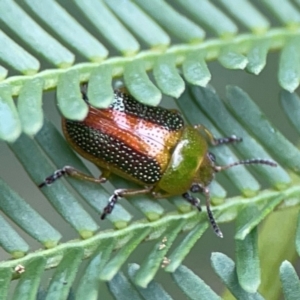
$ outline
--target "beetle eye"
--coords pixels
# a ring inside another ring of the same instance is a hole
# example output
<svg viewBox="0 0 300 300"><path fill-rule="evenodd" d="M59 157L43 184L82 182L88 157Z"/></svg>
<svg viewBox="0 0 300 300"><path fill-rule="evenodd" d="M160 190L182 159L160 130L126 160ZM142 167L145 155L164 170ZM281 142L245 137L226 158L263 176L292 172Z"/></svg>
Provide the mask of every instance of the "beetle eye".
<svg viewBox="0 0 300 300"><path fill-rule="evenodd" d="M208 153L209 159L213 162L217 161L216 160L216 158L214 154L210 152Z"/></svg>

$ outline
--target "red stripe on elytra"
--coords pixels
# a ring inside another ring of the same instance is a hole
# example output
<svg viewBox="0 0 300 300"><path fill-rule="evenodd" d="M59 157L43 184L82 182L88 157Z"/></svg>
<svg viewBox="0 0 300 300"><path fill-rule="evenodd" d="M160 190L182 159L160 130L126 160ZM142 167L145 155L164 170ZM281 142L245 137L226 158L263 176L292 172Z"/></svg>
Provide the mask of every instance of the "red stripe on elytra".
<svg viewBox="0 0 300 300"><path fill-rule="evenodd" d="M172 133L160 125L149 122L135 116L127 114L126 113L111 109L101 109L101 110L90 107L89 113L83 123L88 126L98 130L124 142L136 151L155 157L165 151L166 143Z"/></svg>

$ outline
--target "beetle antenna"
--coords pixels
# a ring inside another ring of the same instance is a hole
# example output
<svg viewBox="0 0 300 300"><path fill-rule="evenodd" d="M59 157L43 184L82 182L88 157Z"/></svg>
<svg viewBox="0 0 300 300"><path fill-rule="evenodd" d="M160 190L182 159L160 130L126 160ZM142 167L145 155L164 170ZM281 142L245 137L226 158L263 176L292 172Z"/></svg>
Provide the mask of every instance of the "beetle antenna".
<svg viewBox="0 0 300 300"><path fill-rule="evenodd" d="M215 172L219 172L230 168L235 166L242 165L243 165L262 164L267 165L274 167L278 166L276 165L278 164L273 161L265 159L250 159L248 160L238 161L228 165L222 166L215 166L214 168Z"/></svg>

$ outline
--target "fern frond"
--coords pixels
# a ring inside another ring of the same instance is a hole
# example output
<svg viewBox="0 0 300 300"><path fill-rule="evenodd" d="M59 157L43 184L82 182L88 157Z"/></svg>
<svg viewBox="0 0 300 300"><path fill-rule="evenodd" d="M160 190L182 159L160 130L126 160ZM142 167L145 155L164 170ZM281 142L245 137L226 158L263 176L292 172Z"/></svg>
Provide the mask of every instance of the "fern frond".
<svg viewBox="0 0 300 300"><path fill-rule="evenodd" d="M299 44L299 11L290 3L284 0L279 11L274 1L265 1L266 7L277 16L285 27L272 28L266 16L248 1L241 1L238 6L221 0L222 7L217 7L206 0L198 4L191 1L178 1L180 6L175 9L162 0L152 1L150 5L140 1L129 1L116 4L114 1L75 1L82 18L92 23L96 32L90 33L86 28L58 3L53 0L40 1L24 1L21 5L9 0L0 3L0 10L10 12L1 15L0 20L9 33L1 32L0 39L6 46L1 49L1 59L3 63L28 76L14 76L2 81L0 87L5 93L1 95L1 103L7 108L3 111L10 126L0 123L0 138L9 141L15 141L22 131L30 135L37 133L41 127L42 113L40 107L41 90L58 89L58 103L63 115L69 118L79 120L84 118L87 113L86 104L80 99L79 84L90 80L89 97L92 104L101 107L109 105L113 98L111 82L114 77L123 76L127 87L135 98L145 103L157 105L161 99L163 93L178 98L186 86L176 68L181 67L184 79L189 83L205 86L212 77L205 62L217 59L225 67L231 69L244 69L255 74L259 74L265 65L268 52L274 50L282 50L278 75L281 86L291 92L298 88L300 75L298 48ZM124 57L110 57L107 49L104 45L108 41ZM38 71L44 58L50 65L59 68ZM10 96L18 96L21 103L25 102L17 111ZM218 36L203 41L205 33L202 24L208 32ZM248 33L238 34L239 22L246 26ZM73 65L76 56L82 56L90 62L83 62ZM147 71L153 71L156 85L148 78ZM93 35L105 37L102 45ZM34 117L32 121L28 122L28 112ZM4 80L7 71L2 67L2 72ZM15 34L14 39L8 35L12 30ZM226 11L238 20L237 24ZM31 107L31 111L24 110L24 106ZM288 10L294 12L287 15ZM144 43L147 47L141 48Z"/></svg>
<svg viewBox="0 0 300 300"><path fill-rule="evenodd" d="M263 263L258 245L258 226L274 210L299 205L300 151L272 125L246 92L235 86L228 86L226 94L226 101L222 101L212 87L205 88L213 76L210 72L208 62L216 60L227 69L245 70L257 76L266 66L268 53L277 50L280 54L277 74L279 85L286 90L281 93L281 104L291 122L299 133L300 99L296 94L290 94L299 86L300 72L299 42L300 38L300 17L299 2L265 0L255 4L247 0L191 1L178 0L173 2L157 1L78 0L61 3L51 0L27 0L23 1L1 0L0 5L0 38L0 81L0 139L6 141L36 186L54 170L65 165L71 165L88 174L92 173L74 153L53 124L43 114L42 99L46 91L55 89L60 112L69 119L84 120L88 110L87 104L81 99L80 84L88 81L88 97L91 104L99 108L108 107L113 99L112 82L122 76L129 91L137 100L150 105L158 105L163 94L176 98L176 102L188 122L205 124L216 137L233 134L243 137L243 142L235 146L213 149L219 163L224 165L234 160L253 157L272 158L280 164L275 170L260 165L246 169L242 166L226 171L226 179L237 193L228 195L222 181L215 181L210 185L215 218L221 223L236 220L236 263L223 254L215 253L212 257L213 268L227 288L235 297L261 299L264 294L275 298L280 288L277 280L273 295L266 290L271 286L264 274L267 270L270 280L279 274ZM205 213L194 212L189 205L179 197L169 198L167 207L161 202L143 197L135 197L123 207L122 201L108 218L109 229L99 231L98 214L106 204L111 188L67 178L41 190L56 211L56 220L46 220L47 211L40 213L28 204L24 196L19 196L4 180L0 179L0 228L0 242L4 255L13 259L0 261L0 299L7 299L12 280L18 280L13 297L21 300L24 294L30 299L50 297L54 299L81 298L97 299L100 286L105 288L105 281L114 298L121 299L130 294L130 299L152 298L171 299L168 289L153 281L160 268L172 273L177 286L191 299L219 299L216 293L202 279L181 264L209 226ZM284 295L291 300L299 288L297 276L289 263L283 262L280 272ZM152 240L152 245L139 266L135 264L129 266L128 277L121 270L144 240ZM75 240L60 242L64 235L56 224L60 220L72 228ZM52 279L45 290L41 279L49 269L55 269ZM114 186L126 188L131 184L115 176L111 181ZM300 222L297 223L296 248L300 253ZM138 221L132 221L131 206L142 216ZM291 252L285 259L280 252L280 260L292 260L295 249L289 246ZM34 252L31 248L32 238L43 248ZM293 226L287 221L283 240L288 244L286 232ZM259 183L263 177L268 189L262 190ZM85 261L88 266L81 272ZM16 230L17 225L23 232Z"/></svg>
<svg viewBox="0 0 300 300"><path fill-rule="evenodd" d="M177 212L166 213L160 204L144 197L130 200L130 204L136 207L148 219L130 223L131 215L119 206L109 218L117 230L113 229L96 233L98 225L77 200L79 195L98 211L106 204L109 194L104 188L91 183L87 184L70 178L66 180L78 191L76 198L71 194L64 180L42 190L57 211L78 233L85 240L76 240L57 245L61 235L38 214L4 184L2 185L7 191L0 203L2 211L19 225L31 236L38 240L48 249L25 255L28 250L28 246L20 248L19 243L20 237L15 233L16 241L13 245L0 235L0 244L17 259L11 261L1 262L0 267L13 270L19 265L26 267L36 260L45 257L45 269L56 267L66 270L66 266L60 267L65 257L67 266L72 261L68 282L72 283L76 271L82 258L89 258L94 254L105 255L107 263L103 263L98 275L101 280L111 281L131 254L144 239L153 239L157 241L135 275L135 284L145 288L153 279L166 255L170 261L165 269L169 272L175 272L197 241L208 227L205 214L193 211L185 201L176 198L169 201L177 208ZM228 222L238 217L238 225L236 235L236 252L242 254L237 257L237 265L240 285L250 293L256 292L260 282L256 227L271 211L284 201L284 206L296 205L299 201L288 202L300 194L300 187L296 184L290 186L291 180L287 172L279 166L271 172L264 166L255 168L263 174L273 188L259 193L259 185L253 175L242 166L235 172L227 172L228 178L240 192L241 196L224 199L226 194L220 184L214 183L212 190L213 199L222 204L217 206L214 210L219 222ZM188 119L193 121L193 116L200 116L202 121L217 137L221 134L219 130L225 133L232 129L229 125L233 124L234 132L243 136L245 145L241 152L246 158L250 155L269 157L274 153L278 162L282 161L287 165L295 166L285 153L273 152L267 153L259 142L267 139L264 131L255 131L256 139L246 131L241 123L225 106L213 90L205 88L191 88L186 91L178 101L179 106L183 106ZM47 121L44 127L34 140L23 135L18 141L9 145L35 183L38 184L53 168L47 161L46 156L57 166L63 162L87 171L80 160L73 153L54 127ZM231 160L233 155L228 147L222 147L215 152L218 160L224 164ZM236 91L248 108L254 105L248 95L235 87L229 87L229 101L232 93ZM257 119L254 112L248 116L244 114L242 120L249 129L255 125L249 124L249 118L254 120L259 129L259 122L265 124L265 118ZM181 231L190 231L179 245L170 252L170 248ZM275 144L277 139L291 147L282 135L277 134L272 139ZM120 179L114 179L115 185L126 184ZM291 148L297 156L299 152L296 148ZM118 250L117 254L112 257L112 250ZM20 219L20 207L22 212L22 219ZM3 219L4 226L8 226ZM57 276L61 276L58 270ZM258 111L260 117L262 112ZM210 122L208 116L212 117Z"/></svg>

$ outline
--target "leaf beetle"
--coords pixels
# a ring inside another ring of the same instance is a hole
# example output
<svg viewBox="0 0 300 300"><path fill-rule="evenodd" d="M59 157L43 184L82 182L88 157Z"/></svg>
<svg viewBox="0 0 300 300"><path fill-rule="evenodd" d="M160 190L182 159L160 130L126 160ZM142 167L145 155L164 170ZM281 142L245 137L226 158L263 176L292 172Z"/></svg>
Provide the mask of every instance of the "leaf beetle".
<svg viewBox="0 0 300 300"><path fill-rule="evenodd" d="M209 185L214 178L216 173L238 165L263 164L275 167L276 163L266 159L253 159L238 161L229 165L221 166L216 165L215 156L208 149L208 141L215 146L243 141L234 135L227 137L216 139L209 130L202 125L191 126L186 124L178 111L157 107L148 106L138 102L123 88L114 91L114 102L106 109L98 109L89 105L89 113L83 121L74 121L62 118L62 128L67 141L76 152L96 165L103 172L99 178L92 177L81 172L70 166L66 166L56 171L42 182L39 187L49 185L62 176L67 175L80 179L100 183L104 183L112 172L113 173L140 185L141 189L116 189L104 209L100 219L103 219L112 212L118 198L140 194L150 194L155 198L163 198L175 195L181 195L187 201L201 211L200 201L191 194L196 193L201 193L205 196L207 214L214 231L219 237L224 237L217 224L210 208L210 198ZM86 92L82 91L83 99L88 103Z"/></svg>

